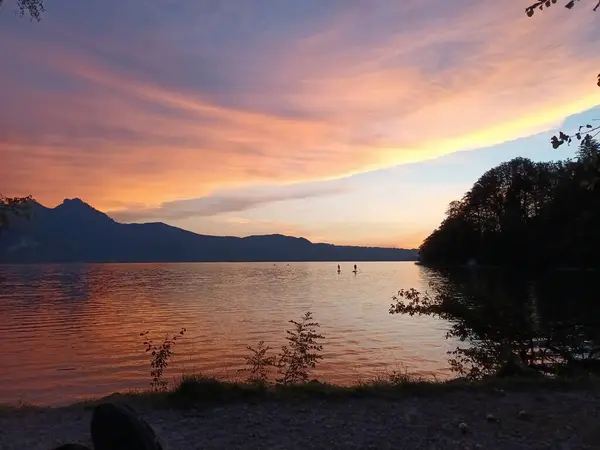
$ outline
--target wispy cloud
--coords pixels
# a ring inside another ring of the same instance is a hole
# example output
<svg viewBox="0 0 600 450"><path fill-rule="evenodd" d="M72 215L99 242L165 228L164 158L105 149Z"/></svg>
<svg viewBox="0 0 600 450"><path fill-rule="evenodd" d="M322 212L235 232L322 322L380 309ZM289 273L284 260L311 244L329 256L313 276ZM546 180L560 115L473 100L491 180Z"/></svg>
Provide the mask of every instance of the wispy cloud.
<svg viewBox="0 0 600 450"><path fill-rule="evenodd" d="M289 186L276 188L262 187L248 187L244 189L214 192L207 196L199 198L165 202L157 207L133 207L107 212L115 219L122 222L134 222L154 220L181 220L196 217L208 217L226 213L239 212L265 205L285 201L298 200L333 195L348 192L342 185L307 184L309 185ZM236 223L241 223L250 219L228 218Z"/></svg>
<svg viewBox="0 0 600 450"><path fill-rule="evenodd" d="M288 184L338 178L350 174L432 158L463 149L487 146L543 130L572 114L600 104L600 92L595 85L600 37L597 20L584 6L570 12L557 7L528 20L519 4L470 0L410 0L399 2L383 0L280 1L248 0L183 2L136 0L126 2L111 0L92 4L54 0L40 24L31 24L0 12L0 41L12 43L1 47L0 136L2 189L13 193L32 193L45 203L59 203L63 197L78 195L102 209L114 209L117 203L145 205L137 212L158 218L198 211L205 215L224 210L232 211L275 200L221 196L220 191L255 184Z"/></svg>

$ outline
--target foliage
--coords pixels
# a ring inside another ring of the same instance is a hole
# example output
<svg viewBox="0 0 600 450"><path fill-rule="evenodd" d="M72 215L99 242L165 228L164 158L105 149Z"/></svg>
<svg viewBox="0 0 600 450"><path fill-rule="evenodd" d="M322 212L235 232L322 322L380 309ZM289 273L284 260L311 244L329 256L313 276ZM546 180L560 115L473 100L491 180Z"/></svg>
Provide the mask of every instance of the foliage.
<svg viewBox="0 0 600 450"><path fill-rule="evenodd" d="M45 10L44 4L44 0L17 0L17 6L19 10L21 18L27 14L29 15L31 20L40 21L41 19L41 15ZM0 6L2 6L4 0L0 0Z"/></svg>
<svg viewBox="0 0 600 450"><path fill-rule="evenodd" d="M8 227L11 217L29 217L29 203L34 200L31 196L23 197L7 197L1 194L0 195L0 231Z"/></svg>
<svg viewBox="0 0 600 450"><path fill-rule="evenodd" d="M541 11L546 8L546 9L558 3L558 0L536 0L531 6L526 7L525 11L528 16L531 17L535 14L536 9ZM572 9L579 0L569 0L563 5L568 9ZM592 0L596 2L596 4L593 9L595 12L600 6L600 0Z"/></svg>
<svg viewBox="0 0 600 450"><path fill-rule="evenodd" d="M245 372L249 373L247 381L251 383L268 383L268 376L269 368L274 367L276 362L276 357L267 355L271 347L265 345L265 341L260 341L256 348L249 346L246 348L251 352L251 356L245 356L244 359L246 364L246 368L241 369L241 372Z"/></svg>
<svg viewBox="0 0 600 450"><path fill-rule="evenodd" d="M195 402L199 400L209 403L222 403L239 397L240 398L244 396L245 391L250 393L249 397L259 393L253 390L250 385L246 386L241 384L204 376L200 375L187 375L182 378L179 384L175 387L174 394L175 400L179 403L183 405Z"/></svg>
<svg viewBox="0 0 600 450"><path fill-rule="evenodd" d="M408 290L402 289L392 298L393 302L389 309L389 314L406 314L410 316L419 315L417 316L427 315L450 321L452 325L445 338L457 338L462 341L472 338L475 333L473 324L467 319L474 316L465 309L463 304L442 292L432 295L426 292L422 293L413 288ZM453 371L473 379L478 379L485 375L492 375L499 369L501 362L498 348L487 348L483 351L478 351L477 345L467 345L448 352L450 366Z"/></svg>
<svg viewBox="0 0 600 450"><path fill-rule="evenodd" d="M161 344L155 344L149 336L149 331L142 332L140 335L144 340L143 344L146 348L146 353L151 352L151 359L150 363L151 369L150 374L152 378L151 386L154 391L165 391L168 384L163 378L164 370L169 366L169 361L174 354L172 347L179 338L183 336L186 331L186 328L182 328L179 333L170 337L166 334Z"/></svg>
<svg viewBox="0 0 600 450"><path fill-rule="evenodd" d="M552 136L551 140L551 144L554 149L558 148L564 144L570 145L574 139L581 141L587 138L593 138L597 136L600 132L600 126L594 127L588 123L587 125L579 127L578 131L569 135L561 131L556 135ZM599 86L600 84L600 75L599 77Z"/></svg>
<svg viewBox="0 0 600 450"><path fill-rule="evenodd" d="M366 381L361 381L357 384L360 386L365 386L398 387L402 387L419 383L427 384L436 382L422 377L409 374L407 369L403 368L402 370L394 370L390 371L386 370L381 374L376 375L374 378Z"/></svg>
<svg viewBox="0 0 600 450"><path fill-rule="evenodd" d="M584 126L580 126L578 132L569 135L561 131L558 135L552 136L551 143L554 149L558 148L565 143L570 144L575 137L579 141L586 135L590 135L600 129L600 127L593 127L588 124ZM524 10L529 17L534 16L536 10L543 10L557 4L558 0L538 0ZM571 9L575 6L576 2L575 0L569 0L564 5L567 9ZM592 11L597 11L600 7L600 0L592 0L596 3ZM597 76L597 84L600 88L600 73ZM597 133L591 136L594 137ZM577 0L578 3L581 0Z"/></svg>
<svg viewBox="0 0 600 450"><path fill-rule="evenodd" d="M514 378L488 378L484 380L474 380L456 379L445 381L435 381L418 378L402 378L397 380L382 378L362 382L349 386L334 385L326 383L313 382L300 385L268 385L228 381L198 375L185 377L168 392L142 391L120 395L120 400L130 402L146 404L150 407L165 407L190 408L220 404L243 403L274 400L280 401L293 400L335 400L360 398L389 399L401 399L407 396L432 397L454 392L465 392L503 395L507 392L530 392L556 390L598 389L600 381L597 377L589 376L574 377ZM88 409L96 405L98 400L79 403ZM0 416L2 413L2 405L0 405Z"/></svg>
<svg viewBox="0 0 600 450"><path fill-rule="evenodd" d="M494 271L483 274L461 274L439 272L437 284L431 285L432 293L422 293L414 289L400 290L393 300L389 310L390 314L421 315L441 318L450 324L446 337L459 342L456 348L448 352L451 370L471 379L479 379L497 374L510 362L516 361L522 375L545 373L557 374L595 372L600 368L600 309L595 300L595 293L581 291L583 284L576 276L556 280L556 276L539 279L533 286L530 279L517 272ZM564 305L564 299L574 296L569 308Z"/></svg>
<svg viewBox="0 0 600 450"><path fill-rule="evenodd" d="M311 370L315 368L318 361L324 358L320 353L324 347L317 341L324 339L323 335L317 333L316 329L320 326L318 322L313 322L313 318L311 312L307 312L302 318L300 322L290 320L289 322L294 325L293 331L287 330L286 340L288 341L288 345L284 345L278 359L277 365L280 376L276 382L286 385L290 384L307 383Z"/></svg>
<svg viewBox="0 0 600 450"><path fill-rule="evenodd" d="M267 384L269 380L269 368L276 368L279 376L276 380L277 384L288 385L299 384L308 382L311 371L323 357L320 353L324 347L318 342L325 337L315 331L320 326L318 322L313 322L312 312L308 312L298 321L290 320L289 323L293 324L293 330L286 330L288 344L282 346L281 351L278 355L268 355L271 348L261 341L256 348L250 346L246 348L251 352L250 356L245 357L246 367L240 371L249 372L248 382L262 384Z"/></svg>
<svg viewBox="0 0 600 450"><path fill-rule="evenodd" d="M487 265L548 267L555 266L600 266L600 191L593 188L600 178L600 145L590 137L582 139L576 159L556 162L533 162L524 158L516 158L491 169L482 175L462 199L450 203L444 220L423 243L420 248L420 258L425 265L459 265L467 263L472 259Z"/></svg>

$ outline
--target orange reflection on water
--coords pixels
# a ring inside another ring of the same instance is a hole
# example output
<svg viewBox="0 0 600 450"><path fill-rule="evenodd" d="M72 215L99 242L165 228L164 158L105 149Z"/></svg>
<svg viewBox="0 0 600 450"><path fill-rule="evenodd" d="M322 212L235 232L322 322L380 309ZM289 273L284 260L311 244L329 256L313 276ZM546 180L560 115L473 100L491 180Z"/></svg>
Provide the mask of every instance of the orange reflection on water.
<svg viewBox="0 0 600 450"><path fill-rule="evenodd" d="M0 314L5 325L0 328L0 339L6 367L0 374L0 403L21 400L45 404L60 404L83 398L108 394L118 390L148 387L149 361L139 333L149 329L154 340L161 340L165 333L176 333L184 326L188 332L175 346L176 356L167 372L168 379L190 371L236 379L248 345L254 345L262 340L276 349L283 344L289 319L298 319L305 311L312 311L325 336L323 360L315 373L320 379L348 385L396 369L445 377L449 375L445 354L450 345L445 339L446 323L434 319L392 316L388 314L391 296L400 288L425 288L432 275L425 269L410 263L360 263L360 273L352 275L351 264L342 264L342 274L336 272L337 263L202 263L198 264L141 264L0 266Z"/></svg>

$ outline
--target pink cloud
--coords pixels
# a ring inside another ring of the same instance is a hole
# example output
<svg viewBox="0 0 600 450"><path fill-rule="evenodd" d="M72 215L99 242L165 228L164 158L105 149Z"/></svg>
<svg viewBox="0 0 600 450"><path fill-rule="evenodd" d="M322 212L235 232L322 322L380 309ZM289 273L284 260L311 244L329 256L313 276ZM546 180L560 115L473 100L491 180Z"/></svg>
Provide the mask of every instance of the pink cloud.
<svg viewBox="0 0 600 450"><path fill-rule="evenodd" d="M200 197L216 189L233 188L255 183L283 184L337 178L350 174L431 158L463 149L491 145L548 128L568 115L600 104L600 94L594 83L598 60L593 50L600 40L592 15L585 11L564 12L558 8L528 20L521 8L486 2L429 0L391 3L351 1L301 22L304 26L281 31L271 16L292 14L283 7L268 10L259 2L251 1L226 9L216 8L194 18L198 27L181 29L174 17L166 13L161 23L163 4L145 12L158 23L154 29L132 28L129 41L87 35L84 26L64 30L49 18L34 38L14 27L0 33L0 40L15 43L0 52L0 57L18 68L0 73L0 102L11 107L0 112L0 142L3 162L0 173L5 191L34 194L44 202L57 203L64 197L78 195L101 208L109 209L117 202L155 207L165 202ZM241 29L222 27L233 20ZM245 32L246 40L232 38ZM187 25L192 19L177 17Z"/></svg>

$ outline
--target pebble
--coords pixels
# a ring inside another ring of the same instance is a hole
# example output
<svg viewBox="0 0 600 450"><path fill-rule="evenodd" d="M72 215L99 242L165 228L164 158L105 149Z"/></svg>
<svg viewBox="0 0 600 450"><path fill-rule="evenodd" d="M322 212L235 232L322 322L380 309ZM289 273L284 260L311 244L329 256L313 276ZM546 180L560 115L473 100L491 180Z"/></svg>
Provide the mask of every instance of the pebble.
<svg viewBox="0 0 600 450"><path fill-rule="evenodd" d="M544 404L537 403L534 395L526 392L510 393L515 401L509 403L492 393L475 397L472 392L458 392L438 396L409 397L396 401L364 398L321 402L306 400L299 405L307 411L299 414L298 403L274 402L260 402L253 404L231 404L214 409L204 408L200 410L148 409L136 408L140 415L153 427L167 450L220 449L227 448L244 450L257 449L367 449L440 449L481 448L515 450L541 448L542 441L546 441L569 422L578 424L578 433L560 442L560 448L567 450L583 449L584 440L578 434L585 435L596 422L589 419L600 409L600 399L584 391L567 394L553 391ZM52 443L79 442L90 445L89 435L91 412L65 408L29 414L1 415L0 420L0 450L50 450ZM517 421L515 417L516 404L525 411L535 405L536 422ZM503 417L502 426L476 426L492 409L497 417ZM418 410L419 421L414 424L407 423L407 415Z"/></svg>

